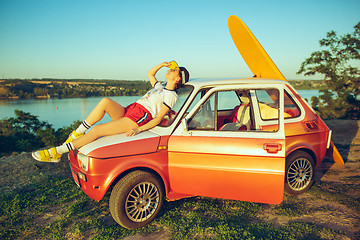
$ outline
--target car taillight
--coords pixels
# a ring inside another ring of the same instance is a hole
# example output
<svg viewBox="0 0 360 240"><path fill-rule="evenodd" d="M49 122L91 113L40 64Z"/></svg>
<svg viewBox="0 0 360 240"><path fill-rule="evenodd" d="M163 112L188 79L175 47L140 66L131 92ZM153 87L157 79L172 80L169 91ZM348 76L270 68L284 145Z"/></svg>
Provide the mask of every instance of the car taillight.
<svg viewBox="0 0 360 240"><path fill-rule="evenodd" d="M87 172L88 170L89 161L89 157L79 152L77 156L79 163L80 167L85 171Z"/></svg>
<svg viewBox="0 0 360 240"><path fill-rule="evenodd" d="M315 131L319 130L318 121L319 120L311 120L313 121L308 121L303 123L303 126L305 130L306 131L308 132Z"/></svg>

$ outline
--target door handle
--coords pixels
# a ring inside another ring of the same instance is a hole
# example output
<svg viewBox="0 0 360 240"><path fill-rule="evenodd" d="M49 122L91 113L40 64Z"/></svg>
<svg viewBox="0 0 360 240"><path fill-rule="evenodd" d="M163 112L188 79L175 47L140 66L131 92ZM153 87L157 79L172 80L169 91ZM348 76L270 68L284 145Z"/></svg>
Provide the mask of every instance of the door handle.
<svg viewBox="0 0 360 240"><path fill-rule="evenodd" d="M263 149L267 151L269 153L277 153L282 150L282 144L276 143L266 143L263 145Z"/></svg>

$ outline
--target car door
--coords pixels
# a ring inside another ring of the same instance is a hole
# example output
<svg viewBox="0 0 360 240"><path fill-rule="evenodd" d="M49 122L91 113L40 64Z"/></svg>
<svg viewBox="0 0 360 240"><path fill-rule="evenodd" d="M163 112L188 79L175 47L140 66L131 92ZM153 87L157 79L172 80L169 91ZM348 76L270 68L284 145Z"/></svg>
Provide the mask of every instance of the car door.
<svg viewBox="0 0 360 240"><path fill-rule="evenodd" d="M169 170L170 186L172 191L184 194L211 197L276 204L281 202L283 198L285 159L284 110L284 93L282 85L264 85L255 87L251 85L219 87L210 89L199 101L188 109L188 113L169 139L168 151L169 155ZM269 90L277 92L277 104L272 111L279 113L271 119L275 122L275 126L270 130L261 130L257 125L254 114L259 112L259 102L252 100L257 90ZM248 117L240 116L241 119L249 119L248 128L242 128L240 122L232 122L224 123L227 127L218 127L218 114L223 120L226 109L221 109L220 96L222 92L234 92L239 94L239 105L248 107L247 111L242 111L237 114L248 113ZM247 93L248 97L240 96L240 93ZM244 101L248 101L245 106ZM240 100L246 98L248 100Z"/></svg>

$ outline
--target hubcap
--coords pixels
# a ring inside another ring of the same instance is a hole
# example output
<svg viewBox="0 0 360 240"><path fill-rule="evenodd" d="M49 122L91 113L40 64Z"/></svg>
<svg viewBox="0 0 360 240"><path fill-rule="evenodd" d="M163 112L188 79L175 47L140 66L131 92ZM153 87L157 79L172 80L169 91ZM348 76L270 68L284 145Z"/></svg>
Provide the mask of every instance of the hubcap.
<svg viewBox="0 0 360 240"><path fill-rule="evenodd" d="M287 178L288 184L290 188L296 191L300 191L304 189L310 184L313 174L313 168L309 160L305 158L299 158L290 165L287 174Z"/></svg>
<svg viewBox="0 0 360 240"><path fill-rule="evenodd" d="M135 222L142 222L150 218L158 207L160 198L158 188L153 183L147 182L143 182L135 186L129 193L126 200L125 207L126 213L129 218L130 219Z"/></svg>

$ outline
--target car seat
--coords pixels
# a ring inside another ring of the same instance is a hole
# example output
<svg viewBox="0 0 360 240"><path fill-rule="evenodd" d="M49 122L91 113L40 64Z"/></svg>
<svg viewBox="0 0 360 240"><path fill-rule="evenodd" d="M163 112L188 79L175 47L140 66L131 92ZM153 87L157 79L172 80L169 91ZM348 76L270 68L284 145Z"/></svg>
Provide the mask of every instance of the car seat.
<svg viewBox="0 0 360 240"><path fill-rule="evenodd" d="M225 124L220 130L227 131L243 131L250 130L251 128L250 107L250 102L249 98L245 97L240 97L241 103L241 104L237 106L233 109L231 114L229 123Z"/></svg>
<svg viewBox="0 0 360 240"><path fill-rule="evenodd" d="M230 119L230 122L234 123L238 123L238 124L240 127L239 131L240 130L250 130L251 126L250 109L250 102L249 98L245 97L240 97L240 99L242 103L233 109Z"/></svg>

